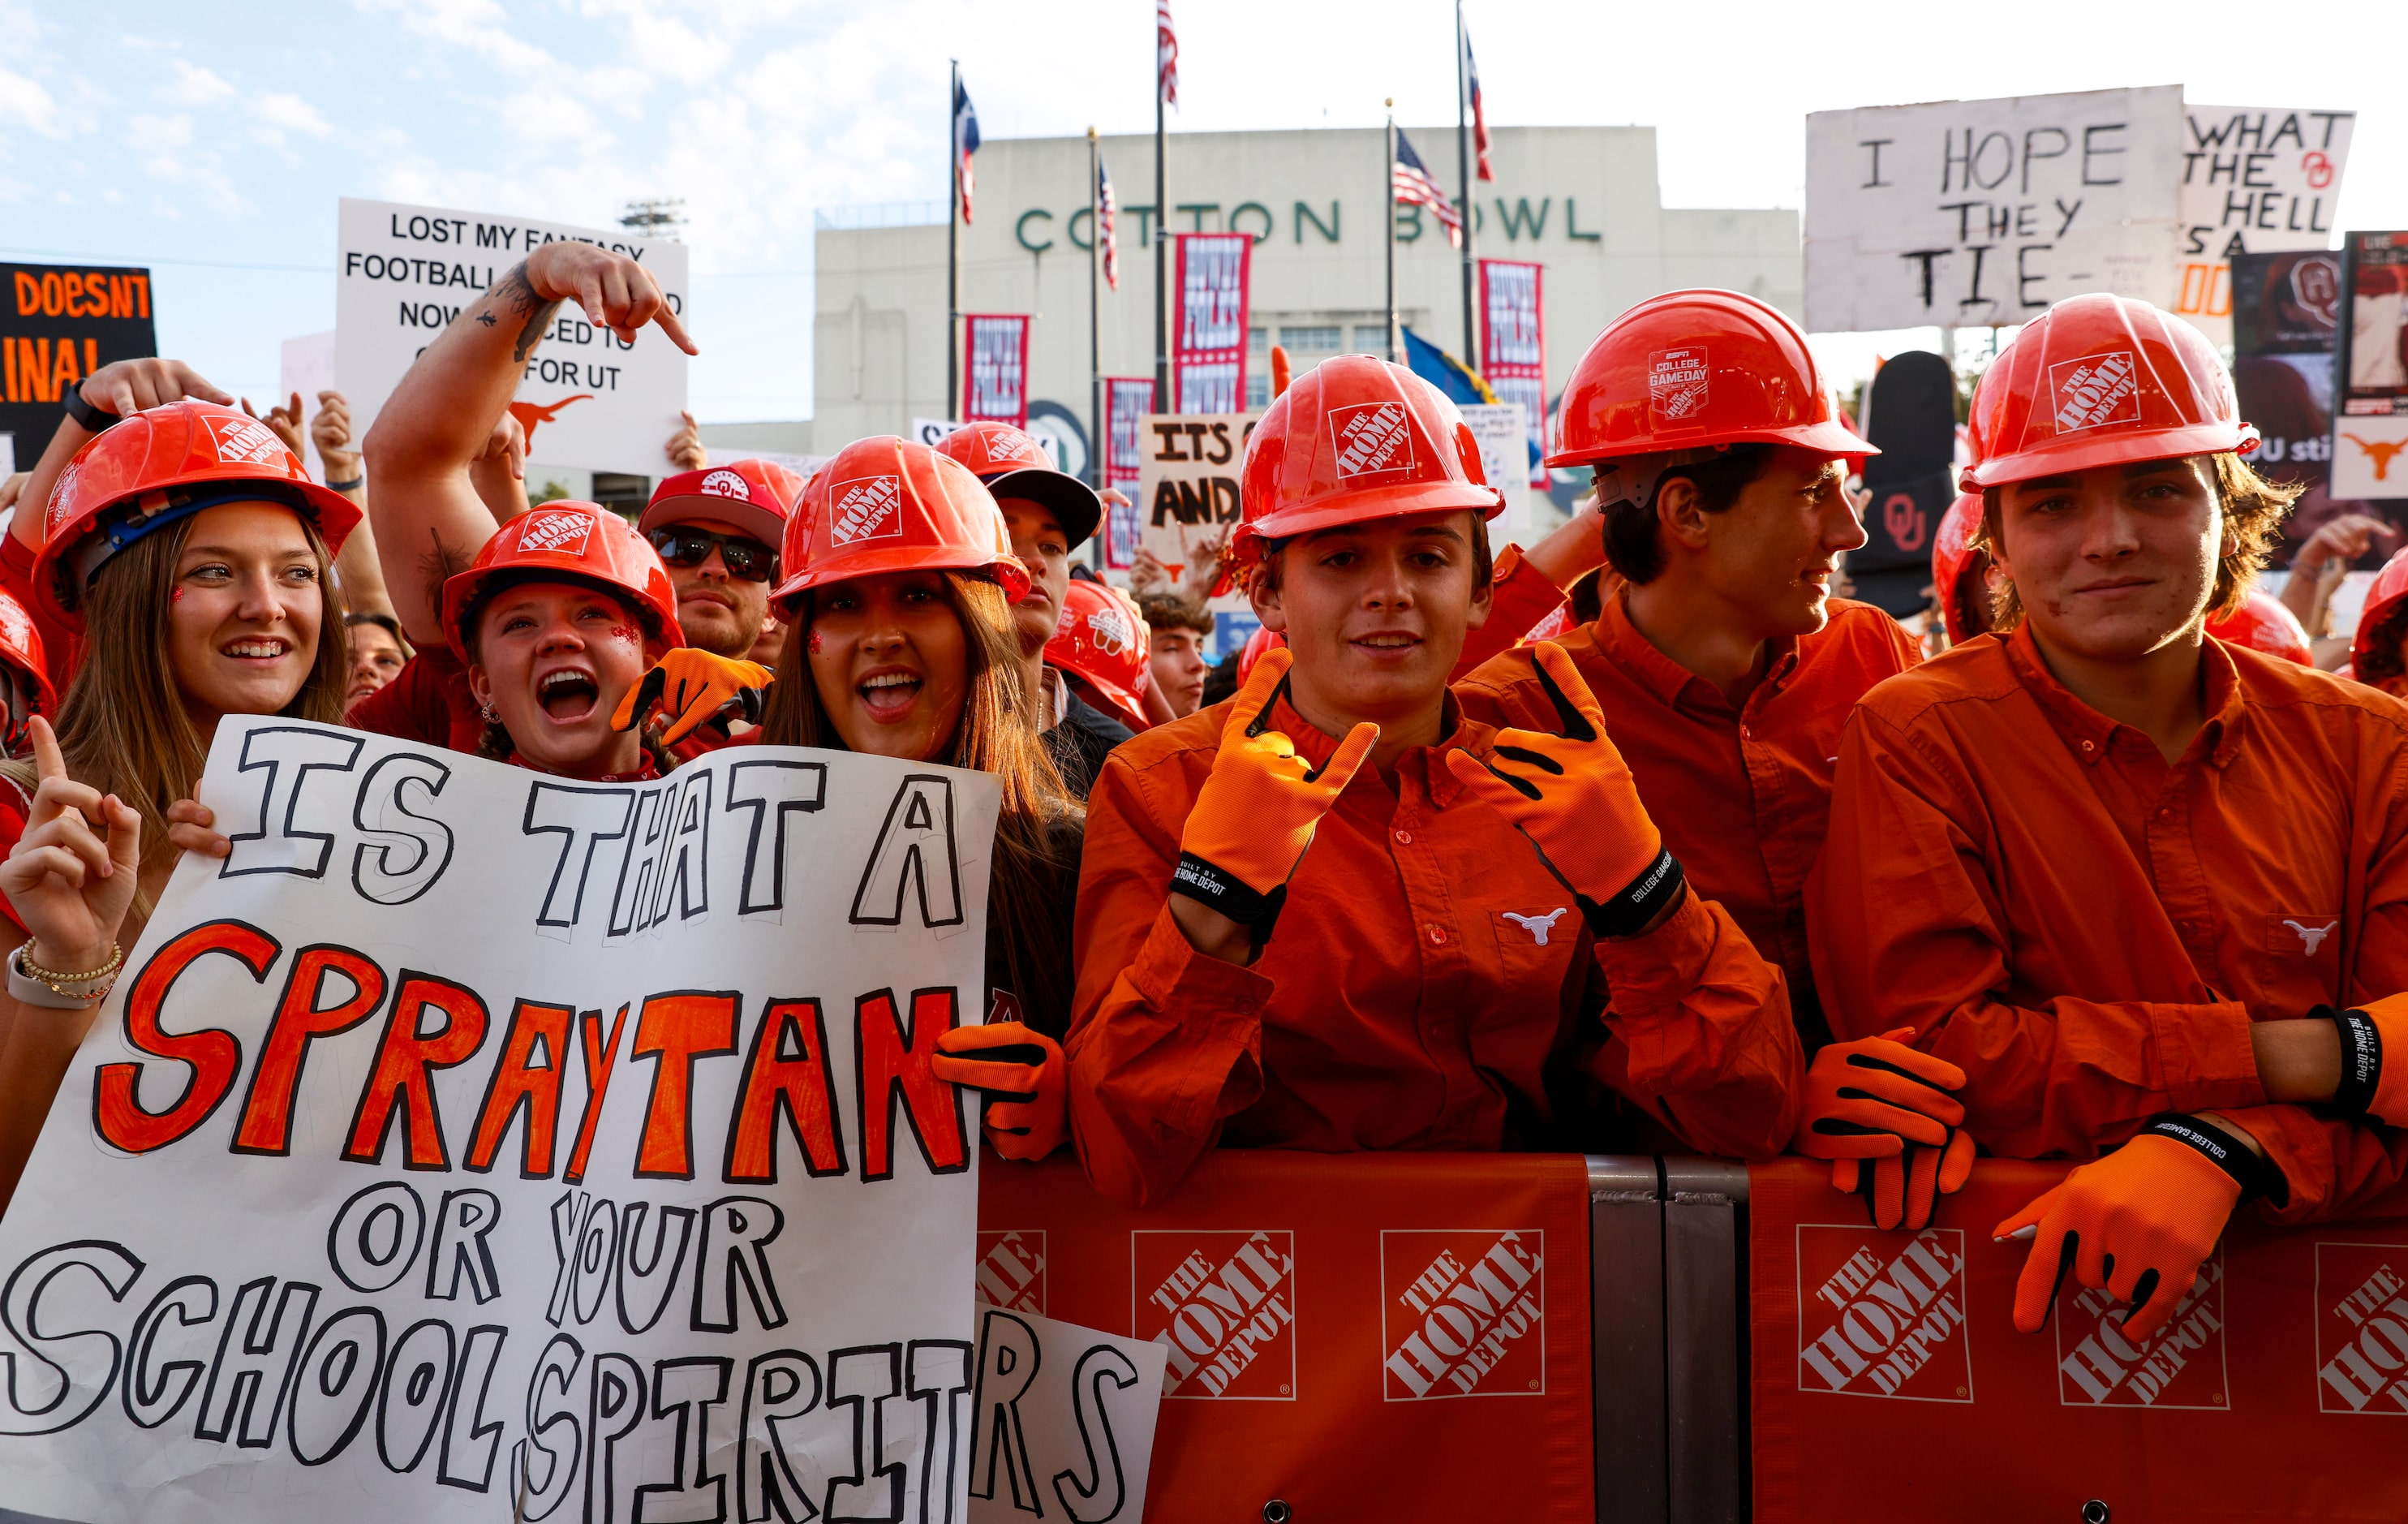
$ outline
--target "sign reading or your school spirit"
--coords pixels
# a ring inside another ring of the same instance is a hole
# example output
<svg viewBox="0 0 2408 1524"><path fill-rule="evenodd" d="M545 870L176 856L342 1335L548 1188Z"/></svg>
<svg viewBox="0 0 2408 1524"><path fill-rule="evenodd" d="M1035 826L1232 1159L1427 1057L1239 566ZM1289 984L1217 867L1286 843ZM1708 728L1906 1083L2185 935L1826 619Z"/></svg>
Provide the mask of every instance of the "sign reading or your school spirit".
<svg viewBox="0 0 2408 1524"><path fill-rule="evenodd" d="M1028 420L1027 367L1029 319L1025 315L966 314L968 359L962 415L965 420L1002 422L1025 429Z"/></svg>
<svg viewBox="0 0 2408 1524"><path fill-rule="evenodd" d="M1248 343L1249 277L1253 237L1246 233L1174 235L1175 278L1179 298L1171 357L1171 389L1176 412L1190 414L1232 413L1243 406Z"/></svg>
<svg viewBox="0 0 2408 1524"><path fill-rule="evenodd" d="M2339 355L2335 372L2340 399L2334 410L2330 482L2335 497L2408 499L2408 232L2350 232L2344 241L2342 291L2344 305L2337 326Z"/></svg>
<svg viewBox="0 0 2408 1524"><path fill-rule="evenodd" d="M989 1303L986 1277L981 1276L981 1321L972 1406L968 1517L972 1524L1003 1524L1053 1517L1082 1524L1135 1524L1142 1516L1168 1354L1164 1345L1055 1320L1034 1310Z"/></svg>
<svg viewBox="0 0 2408 1524"><path fill-rule="evenodd" d="M102 367L119 360L157 354L150 271L139 268L0 264L0 435L13 435L14 455L29 465L40 456L64 416L64 393Z"/></svg>
<svg viewBox="0 0 2408 1524"><path fill-rule="evenodd" d="M0 1235L0 1502L45 1517L370 1524L404 1521L887 1518L950 1524L964 1517L975 1261L975 1113L928 1065L939 1034L981 1017L986 884L997 789L988 775L852 755L761 747L637 784L580 784L349 731L271 718L222 724L198 793L234 843L229 857L182 861L62 1086Z"/></svg>
<svg viewBox="0 0 2408 1524"><path fill-rule="evenodd" d="M1806 327L1814 332L2022 323L2062 297L2100 290L2167 304L2172 299L2185 123L2180 86L1817 112L1808 116L1808 183L1805 231Z"/></svg>
<svg viewBox="0 0 2408 1524"><path fill-rule="evenodd" d="M594 244L638 260L657 278L672 309L692 328L687 248L681 243L521 217L344 198L338 213L337 375L362 436L418 354L489 287L544 243L566 239ZM655 325L647 325L631 344L591 322L573 301L560 306L541 329L510 409L527 432L531 457L562 466L650 476L664 473L663 445L681 428L687 399L688 356Z"/></svg>
<svg viewBox="0 0 2408 1524"><path fill-rule="evenodd" d="M1245 442L1260 414L1226 412L1213 414L1147 414L1140 421L1139 475L1136 495L1140 543L1177 576L1186 565L1189 552L1200 539L1222 543L1241 519L1240 488ZM1210 602L1213 611L1236 612L1249 608L1244 597L1232 592Z"/></svg>
<svg viewBox="0 0 2408 1524"><path fill-rule="evenodd" d="M1528 460L1517 474L1528 486L1544 488L1548 477L1542 462L1545 448L1546 384L1542 318L1543 266L1536 263L1482 259L1478 264L1483 321L1482 374L1500 401L1523 406L1528 433Z"/></svg>
<svg viewBox="0 0 2408 1524"><path fill-rule="evenodd" d="M2329 248L2355 120L2355 112L2189 105L2186 108L2179 211L2182 223L2176 289L2171 308L2221 345L2233 343L2233 255Z"/></svg>

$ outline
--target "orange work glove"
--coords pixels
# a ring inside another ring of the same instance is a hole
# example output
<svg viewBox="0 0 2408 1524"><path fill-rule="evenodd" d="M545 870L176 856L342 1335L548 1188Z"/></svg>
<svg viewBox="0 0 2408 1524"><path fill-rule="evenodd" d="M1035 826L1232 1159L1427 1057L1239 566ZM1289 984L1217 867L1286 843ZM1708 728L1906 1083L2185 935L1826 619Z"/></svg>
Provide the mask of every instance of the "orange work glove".
<svg viewBox="0 0 2408 1524"><path fill-rule="evenodd" d="M1802 1114L1791 1145L1796 1153L1826 1159L1867 1158L1899 1155L1907 1143L1945 1146L1948 1130L1963 1122L1964 1107L1945 1092L1961 1088L1967 1078L1959 1067L1908 1046L1914 1028L1901 1028L1876 1037L1828 1044L1817 1053L1808 1069Z"/></svg>
<svg viewBox="0 0 2408 1524"><path fill-rule="evenodd" d="M2399 994L2344 1012L2319 1005L2313 1014L2334 1020L2342 1044L2342 1077L2332 1101L2344 1114L2365 1117L2394 1127L2408 1127L2408 994ZM2399 1060L2386 1068L2385 1060L2387 1052Z"/></svg>
<svg viewBox="0 0 2408 1524"><path fill-rule="evenodd" d="M1318 827L1378 739L1379 727L1368 722L1354 726L1325 767L1312 768L1285 735L1267 728L1266 712L1283 685L1293 657L1283 648L1265 654L1231 706L1213 766L1183 825L1181 857L1168 888L1249 927L1257 950L1268 939L1285 898L1286 885Z"/></svg>
<svg viewBox="0 0 2408 1524"><path fill-rule="evenodd" d="M1864 1197L1874 1227L1887 1231L1900 1228L1915 1232L1931 1224L1937 1195L1956 1192L1970 1177L1975 1152L1972 1136L1959 1129L1949 1129L1947 1141L1942 1146L1907 1145L1901 1153L1868 1158L1845 1157L1832 1161L1832 1186L1837 1189Z"/></svg>
<svg viewBox="0 0 2408 1524"><path fill-rule="evenodd" d="M1684 878L1640 799L1631 772L1606 734L1604 716L1567 652L1550 641L1535 645L1534 674L1558 712L1561 734L1512 728L1500 729L1489 759L1458 751L1447 753L1447 766L1469 790L1503 814L1531 842L1542 863L1574 898L1598 937L1625 937L1638 933L1684 893Z"/></svg>
<svg viewBox="0 0 2408 1524"><path fill-rule="evenodd" d="M2027 1334L2042 1330L2069 1270L2083 1287L2103 1289L2130 1304L2123 1324L2124 1337L2137 1344L2162 1328L2192 1285L2237 1205L2261 1192L2287 1199L2279 1170L2213 1123L2168 1113L2110 1155L2075 1169L2064 1181L1993 1229L1997 1240L2032 1238L2032 1247L2018 1282L2014 1307L2014 1327Z"/></svg>
<svg viewBox="0 0 2408 1524"><path fill-rule="evenodd" d="M1067 1063L1061 1047L1052 1039L1015 1020L950 1029L939 1036L930 1071L939 1080L981 1090L988 1096L983 1130L996 1152L1004 1158L1035 1162L1046 1157L1067 1139Z"/></svg>
<svg viewBox="0 0 2408 1524"><path fill-rule="evenodd" d="M682 647L669 650L622 699L611 719L614 730L631 730L656 704L662 704L669 721L661 743L672 746L733 702L747 721L759 721L763 691L776 678L771 669L747 660L726 658L706 651Z"/></svg>

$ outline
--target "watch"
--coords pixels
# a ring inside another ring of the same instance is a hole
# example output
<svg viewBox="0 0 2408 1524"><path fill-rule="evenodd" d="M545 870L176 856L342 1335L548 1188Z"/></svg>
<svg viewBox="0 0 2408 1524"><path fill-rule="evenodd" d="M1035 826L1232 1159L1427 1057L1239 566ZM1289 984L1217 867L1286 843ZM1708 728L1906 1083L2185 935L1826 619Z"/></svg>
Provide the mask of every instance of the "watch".
<svg viewBox="0 0 2408 1524"><path fill-rule="evenodd" d="M68 416L88 432L98 434L122 421L121 415L94 407L82 397L79 385L67 387L61 395L64 407Z"/></svg>

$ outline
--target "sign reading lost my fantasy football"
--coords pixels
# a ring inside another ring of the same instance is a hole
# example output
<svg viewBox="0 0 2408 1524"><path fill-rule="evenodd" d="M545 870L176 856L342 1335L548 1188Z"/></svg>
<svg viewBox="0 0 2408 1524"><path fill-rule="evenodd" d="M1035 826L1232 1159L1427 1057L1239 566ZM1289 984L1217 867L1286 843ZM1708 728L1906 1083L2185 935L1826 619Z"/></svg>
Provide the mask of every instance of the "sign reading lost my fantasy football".
<svg viewBox="0 0 2408 1524"><path fill-rule="evenodd" d="M1246 440L1259 414L1147 414L1139 428L1140 473L1136 494L1140 542L1177 577L1182 574L1191 549L1206 539L1219 544L1234 530L1240 518L1240 486ZM1233 594L1212 601L1213 610L1236 611L1248 608L1243 597Z"/></svg>
<svg viewBox="0 0 2408 1524"><path fill-rule="evenodd" d="M687 249L679 243L524 218L344 198L339 206L337 382L349 400L356 435L361 436L417 355L461 312L538 246L564 239L592 243L629 256L650 268L689 329ZM550 464L651 476L664 470L663 446L681 428L687 397L687 355L654 324L642 329L632 345L590 322L573 302L559 307L529 361L511 408L527 432L531 458Z"/></svg>
<svg viewBox="0 0 2408 1524"><path fill-rule="evenodd" d="M2231 259L2236 254L2329 249L2354 124L2354 112L2187 105L2180 206L2182 225L2178 283L2171 308L2220 344L2234 342Z"/></svg>
<svg viewBox="0 0 2408 1524"><path fill-rule="evenodd" d="M2184 125L2181 88L2163 87L1822 112L1809 115L1805 247L1806 327L1816 332L2021 323L2063 297L2100 290L2166 304L2172 299Z"/></svg>
<svg viewBox="0 0 2408 1524"><path fill-rule="evenodd" d="M647 784L580 784L348 731L271 718L222 724L199 793L234 841L230 857L182 861L64 1081L0 1235L0 1505L54 1518L369 1524L449 1520L962 1520L974 1352L975 1137L970 1105L927 1066L938 1035L978 1015L996 785L987 774L796 748L725 754Z"/></svg>

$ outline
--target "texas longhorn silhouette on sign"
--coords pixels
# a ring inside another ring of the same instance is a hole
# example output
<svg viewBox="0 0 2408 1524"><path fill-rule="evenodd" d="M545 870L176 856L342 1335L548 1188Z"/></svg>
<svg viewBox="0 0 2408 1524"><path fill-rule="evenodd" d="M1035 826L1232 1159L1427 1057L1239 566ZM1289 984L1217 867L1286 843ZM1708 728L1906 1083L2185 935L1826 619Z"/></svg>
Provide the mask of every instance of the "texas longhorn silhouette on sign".
<svg viewBox="0 0 2408 1524"><path fill-rule="evenodd" d="M590 399L593 394L577 394L544 408L523 402L511 402L508 409L520 423L531 451L538 424L552 421L564 410L574 402Z"/></svg>

